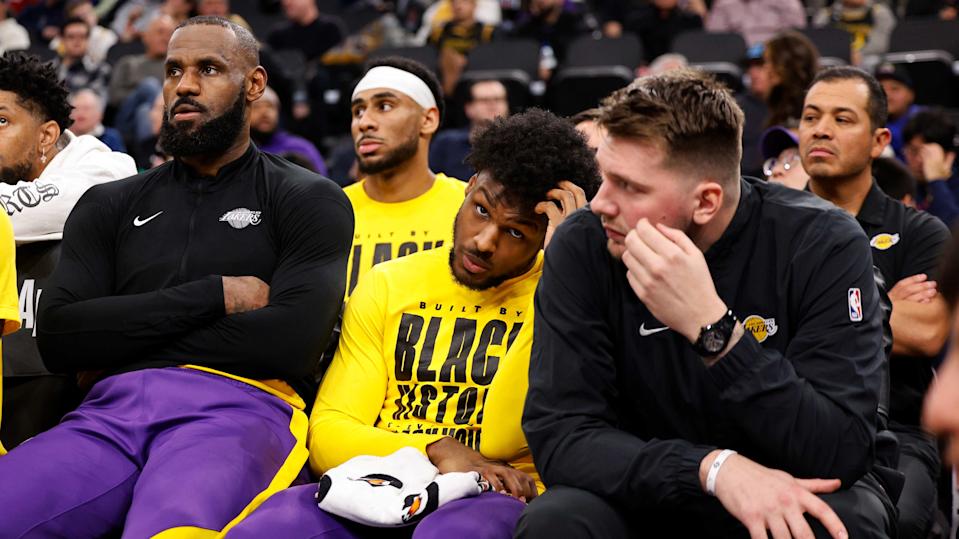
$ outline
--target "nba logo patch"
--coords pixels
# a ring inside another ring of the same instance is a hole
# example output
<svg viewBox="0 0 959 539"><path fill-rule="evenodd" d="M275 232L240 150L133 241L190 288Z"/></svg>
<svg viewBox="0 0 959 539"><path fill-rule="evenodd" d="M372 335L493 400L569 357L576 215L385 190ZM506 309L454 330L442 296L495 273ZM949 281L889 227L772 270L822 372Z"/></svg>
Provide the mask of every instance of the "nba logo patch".
<svg viewBox="0 0 959 539"><path fill-rule="evenodd" d="M848 299L849 317L851 321L856 322L862 321L863 317L861 298L861 292L859 288L850 288L848 291Z"/></svg>

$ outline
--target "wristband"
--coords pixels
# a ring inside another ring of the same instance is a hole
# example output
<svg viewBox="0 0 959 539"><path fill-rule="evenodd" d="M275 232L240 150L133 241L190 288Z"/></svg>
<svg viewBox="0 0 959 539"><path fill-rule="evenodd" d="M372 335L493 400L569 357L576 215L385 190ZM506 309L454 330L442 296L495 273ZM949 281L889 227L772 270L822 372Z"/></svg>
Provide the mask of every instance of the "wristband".
<svg viewBox="0 0 959 539"><path fill-rule="evenodd" d="M737 454L736 451L728 449L723 449L711 465L708 472L706 482L706 492L711 496L716 496L715 491L715 484L718 473L726 459L732 455Z"/></svg>

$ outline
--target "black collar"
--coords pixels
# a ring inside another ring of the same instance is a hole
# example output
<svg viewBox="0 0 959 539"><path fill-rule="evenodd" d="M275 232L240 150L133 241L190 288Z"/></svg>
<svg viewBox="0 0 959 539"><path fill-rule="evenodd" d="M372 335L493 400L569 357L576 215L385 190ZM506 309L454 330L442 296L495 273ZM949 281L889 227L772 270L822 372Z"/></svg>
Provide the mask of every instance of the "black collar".
<svg viewBox="0 0 959 539"><path fill-rule="evenodd" d="M863 224L874 226L881 226L884 222L884 216L889 197L884 194L878 186L874 179L870 189L856 217L857 221Z"/></svg>
<svg viewBox="0 0 959 539"><path fill-rule="evenodd" d="M180 159L174 159L173 170L174 177L181 180L189 182L201 179L207 188L212 189L224 182L223 180L231 177L238 171L247 168L258 157L260 153L258 149L252 141L250 141L249 147L240 157L229 163L221 167L215 177L205 176L198 175L194 170Z"/></svg>
<svg viewBox="0 0 959 539"><path fill-rule="evenodd" d="M741 190L739 202L733 218L719 239L705 252L706 261L714 261L723 257L734 245L740 236L742 231L748 226L755 208L757 207L759 195L749 181L741 178L740 182Z"/></svg>

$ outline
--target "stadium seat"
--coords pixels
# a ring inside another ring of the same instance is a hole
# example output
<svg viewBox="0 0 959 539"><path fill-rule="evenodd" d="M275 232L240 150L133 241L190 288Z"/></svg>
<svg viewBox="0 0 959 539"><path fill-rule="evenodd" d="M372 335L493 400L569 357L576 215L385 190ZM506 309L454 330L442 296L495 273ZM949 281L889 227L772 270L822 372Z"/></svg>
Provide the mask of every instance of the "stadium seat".
<svg viewBox="0 0 959 539"><path fill-rule="evenodd" d="M851 34L838 28L833 27L811 28L800 30L816 47L820 55L820 67L827 67L847 65L851 62Z"/></svg>
<svg viewBox="0 0 959 539"><path fill-rule="evenodd" d="M495 79L501 81L507 89L512 111L519 111L525 109L531 100L530 84L538 79L540 47L536 41L529 39L495 41L480 45L471 51L467 67L460 80L460 85L477 80ZM456 94L461 95L459 87Z"/></svg>
<svg viewBox="0 0 959 539"><path fill-rule="evenodd" d="M642 45L634 34L624 34L620 39L594 39L590 36L581 37L570 44L565 63L552 78L547 95L547 107L555 113L562 116L568 116L598 105L599 101L614 91L630 83L635 77L635 69L642 60Z"/></svg>
<svg viewBox="0 0 959 539"><path fill-rule="evenodd" d="M56 59L58 55L54 50L50 49L48 45L44 43L33 43L25 52L38 57L41 61L46 62Z"/></svg>
<svg viewBox="0 0 959 539"><path fill-rule="evenodd" d="M106 62L114 67L123 56L143 54L145 52L145 48L141 40L135 40L130 42L118 42L111 47L107 52L106 58Z"/></svg>
<svg viewBox="0 0 959 539"><path fill-rule="evenodd" d="M687 31L678 35L673 43L672 51L684 55L687 59L691 67L714 74L721 81L728 85L732 91L737 91L742 88L742 72L741 63L745 57L746 43L739 33L714 32L698 31Z"/></svg>
<svg viewBox="0 0 959 539"><path fill-rule="evenodd" d="M891 36L889 52L884 56L884 61L902 65L908 72L914 83L917 103L947 107L959 107L959 80L956 75L956 60L959 56L959 32L954 21L943 21L930 19L902 20L895 28Z"/></svg>
<svg viewBox="0 0 959 539"><path fill-rule="evenodd" d="M372 51L369 55L369 60L390 56L398 56L414 60L422 64L435 73L438 73L438 59L437 50L431 46L415 46L411 47L382 47Z"/></svg>

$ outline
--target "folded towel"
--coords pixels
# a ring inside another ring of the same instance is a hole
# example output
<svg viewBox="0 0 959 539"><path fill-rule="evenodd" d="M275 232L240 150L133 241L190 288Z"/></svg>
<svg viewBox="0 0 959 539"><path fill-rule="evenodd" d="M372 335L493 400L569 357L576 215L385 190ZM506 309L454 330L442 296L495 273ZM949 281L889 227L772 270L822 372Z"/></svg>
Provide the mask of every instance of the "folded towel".
<svg viewBox="0 0 959 539"><path fill-rule="evenodd" d="M319 509L364 525L379 527L394 527L413 524L443 505L453 500L477 495L489 489L488 483L482 479L478 472L457 472L440 474L427 457L414 448L405 447L386 457L358 456L328 471L320 480L316 497Z"/></svg>

